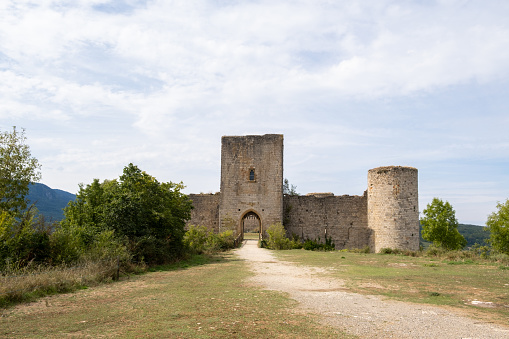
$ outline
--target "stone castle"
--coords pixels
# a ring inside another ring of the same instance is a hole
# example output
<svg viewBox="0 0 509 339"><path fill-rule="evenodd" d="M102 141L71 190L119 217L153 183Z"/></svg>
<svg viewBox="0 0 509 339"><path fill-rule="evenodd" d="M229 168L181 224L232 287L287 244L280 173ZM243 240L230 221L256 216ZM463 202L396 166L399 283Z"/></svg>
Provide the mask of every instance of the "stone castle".
<svg viewBox="0 0 509 339"><path fill-rule="evenodd" d="M227 228L233 228L237 235L242 236L245 231L259 231L262 237L270 224L283 223L288 235L296 234L302 239L324 239L330 237L338 249L364 248L368 245L372 252L378 252L383 248L393 248L413 250L419 250L418 173L417 169L410 167L392 166L375 168L368 171L368 187L362 196L335 196L331 193L313 193L302 196L283 195L283 135L269 134L269 135L223 136L221 151L221 177L220 192L215 194L191 194L190 198L193 202L194 208L188 225L202 225L219 232Z"/></svg>

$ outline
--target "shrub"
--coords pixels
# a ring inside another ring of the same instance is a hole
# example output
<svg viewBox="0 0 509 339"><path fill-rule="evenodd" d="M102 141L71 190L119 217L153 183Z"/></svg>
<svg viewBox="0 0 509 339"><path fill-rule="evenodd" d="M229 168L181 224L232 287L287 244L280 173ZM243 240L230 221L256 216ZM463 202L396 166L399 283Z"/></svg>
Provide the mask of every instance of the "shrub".
<svg viewBox="0 0 509 339"><path fill-rule="evenodd" d="M4 269L7 264L22 267L32 263L44 263L49 260L50 254L49 230L45 226L35 215L32 211L26 211L21 220L16 220L11 213L3 211L0 214L0 270Z"/></svg>
<svg viewBox="0 0 509 339"><path fill-rule="evenodd" d="M234 248L235 242L234 234L232 230L228 230L217 234L210 232L206 245L206 251L211 252L226 251L226 250Z"/></svg>
<svg viewBox="0 0 509 339"><path fill-rule="evenodd" d="M408 256L415 257L419 256L419 254L420 252L413 251L409 250L403 250L402 253L404 256Z"/></svg>
<svg viewBox="0 0 509 339"><path fill-rule="evenodd" d="M410 256L415 257L419 255L419 253L415 251L412 251L407 249L403 250L396 248L382 248L379 253L380 254L390 254L399 255Z"/></svg>
<svg viewBox="0 0 509 339"><path fill-rule="evenodd" d="M272 225L267 229L267 233L269 237L267 241L267 248L277 250L291 249L291 241L286 236L286 231L281 223L277 223Z"/></svg>
<svg viewBox="0 0 509 339"><path fill-rule="evenodd" d="M259 243L259 247L265 247L270 249L279 250L298 249L303 248L303 245L298 238L298 236L292 235L292 239L286 238L286 231L281 223L277 223L272 225L267 229L268 239L261 240Z"/></svg>
<svg viewBox="0 0 509 339"><path fill-rule="evenodd" d="M322 251L331 251L335 250L335 245L331 237L327 238L327 236L325 239L325 243L321 243L320 238L314 240L308 239L303 243L302 248L307 249L305 250Z"/></svg>
<svg viewBox="0 0 509 339"><path fill-rule="evenodd" d="M204 252L208 237L209 237L209 233L208 229L204 226L198 226L190 225L188 231L184 234L183 241L185 246L193 253L200 254Z"/></svg>
<svg viewBox="0 0 509 339"><path fill-rule="evenodd" d="M436 247L434 246L430 246L425 252L425 254L426 256L439 257L446 253L447 251L441 248Z"/></svg>
<svg viewBox="0 0 509 339"><path fill-rule="evenodd" d="M261 248L267 248L267 241L264 239L259 239L258 243L258 247Z"/></svg>
<svg viewBox="0 0 509 339"><path fill-rule="evenodd" d="M488 258L492 249L490 247L486 246L482 246L476 243L476 244L469 249L469 252L472 253L473 256L477 256L483 258Z"/></svg>
<svg viewBox="0 0 509 339"><path fill-rule="evenodd" d="M106 230L108 231L103 231L96 235L94 241L82 258L82 260L95 262L96 261L100 261L117 258L123 262L131 262L132 256L127 248L127 239L124 237L118 237L113 230Z"/></svg>
<svg viewBox="0 0 509 339"><path fill-rule="evenodd" d="M508 265L509 265L509 255L505 253L494 253L491 257L492 260L498 263L502 263Z"/></svg>
<svg viewBox="0 0 509 339"><path fill-rule="evenodd" d="M234 242L235 240L233 230L227 230L218 234L208 230L205 226L197 226L191 225L185 234L183 240L184 244L190 252L197 254L208 253L213 253L234 248Z"/></svg>
<svg viewBox="0 0 509 339"><path fill-rule="evenodd" d="M341 250L344 251L354 253L362 253L366 254L371 253L370 247L368 246L363 247L365 248L356 248Z"/></svg>

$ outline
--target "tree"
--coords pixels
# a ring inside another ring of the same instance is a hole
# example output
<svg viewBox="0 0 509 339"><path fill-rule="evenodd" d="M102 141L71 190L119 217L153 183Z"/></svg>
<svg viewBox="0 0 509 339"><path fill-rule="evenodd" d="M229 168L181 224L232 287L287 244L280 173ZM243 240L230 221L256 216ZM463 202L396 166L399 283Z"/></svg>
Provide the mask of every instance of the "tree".
<svg viewBox="0 0 509 339"><path fill-rule="evenodd" d="M283 194L288 195L294 196L299 194L296 191L296 186L294 185L290 185L288 179L285 178L284 180L283 187Z"/></svg>
<svg viewBox="0 0 509 339"><path fill-rule="evenodd" d="M118 237L127 237L134 256L153 262L164 261L178 256L183 248L182 240L184 235L186 221L190 219L192 204L191 200L180 191L184 188L183 183L159 183L156 179L132 164L124 168L123 173L118 180L105 180L102 184L96 178L91 185L81 186L75 201L69 203L64 212L65 217L62 223L62 227L71 230L81 229L80 234L93 239L95 234L108 230L113 230Z"/></svg>
<svg viewBox="0 0 509 339"><path fill-rule="evenodd" d="M489 241L494 249L495 249L502 253L509 254L509 199L504 203L497 203L497 207L498 211L492 213L488 217L486 224L490 232L490 237Z"/></svg>
<svg viewBox="0 0 509 339"><path fill-rule="evenodd" d="M31 156L30 148L26 143L25 131L22 129L20 133L14 126L12 132L0 132L0 210L12 213L18 218L22 212L27 206L27 202L25 198L29 191L29 184L37 181L41 179L40 166L36 158Z"/></svg>
<svg viewBox="0 0 509 339"><path fill-rule="evenodd" d="M428 204L426 209L423 211L424 215L420 220L422 227L422 236L424 240L431 241L436 247L441 247L447 250L457 250L463 248L466 244L466 239L457 231L458 222L455 216L455 212L450 203L446 201L445 203L441 200L437 198L433 198L432 202Z"/></svg>

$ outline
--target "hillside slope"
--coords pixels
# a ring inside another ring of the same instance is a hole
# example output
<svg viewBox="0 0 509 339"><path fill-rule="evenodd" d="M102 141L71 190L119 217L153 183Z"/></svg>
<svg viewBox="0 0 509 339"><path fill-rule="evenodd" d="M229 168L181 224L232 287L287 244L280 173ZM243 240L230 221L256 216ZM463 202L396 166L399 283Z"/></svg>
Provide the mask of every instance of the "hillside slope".
<svg viewBox="0 0 509 339"><path fill-rule="evenodd" d="M34 203L40 214L44 215L48 220L59 221L63 219L63 210L67 205L69 201L74 201L76 197L74 194L58 189L53 189L41 183L32 183L29 188L29 193L27 197L29 204Z"/></svg>

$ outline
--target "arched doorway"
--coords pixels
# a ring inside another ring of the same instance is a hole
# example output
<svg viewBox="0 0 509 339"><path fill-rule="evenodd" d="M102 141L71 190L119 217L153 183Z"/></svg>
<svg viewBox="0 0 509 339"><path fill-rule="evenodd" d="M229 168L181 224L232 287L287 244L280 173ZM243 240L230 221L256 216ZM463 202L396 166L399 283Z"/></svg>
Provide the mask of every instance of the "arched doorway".
<svg viewBox="0 0 509 339"><path fill-rule="evenodd" d="M244 239L261 239L262 229L262 225L261 220L259 216L256 212L252 211L247 211L249 212L245 213L241 220L241 230Z"/></svg>

